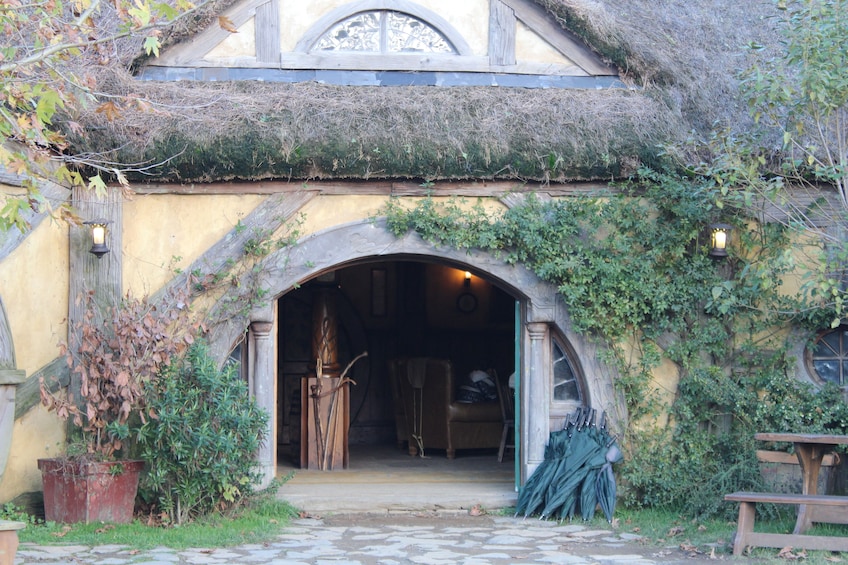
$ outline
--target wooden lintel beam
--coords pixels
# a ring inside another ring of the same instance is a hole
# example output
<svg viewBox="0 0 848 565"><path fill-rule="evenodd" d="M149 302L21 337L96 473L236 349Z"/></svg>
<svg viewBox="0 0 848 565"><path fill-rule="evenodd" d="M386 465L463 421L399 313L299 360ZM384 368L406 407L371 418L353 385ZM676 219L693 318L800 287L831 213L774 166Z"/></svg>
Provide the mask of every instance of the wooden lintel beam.
<svg viewBox="0 0 848 565"><path fill-rule="evenodd" d="M498 197L507 193L545 193L555 196L563 196L602 192L609 193L613 190L606 183L592 182L568 183L529 183L506 181L448 181L423 184L411 181L325 182L264 182L258 182L175 185L167 184L153 184L134 187L134 191L139 194L221 195L248 194L276 194L309 193L316 195L362 195L421 196L429 194L444 196L467 196Z"/></svg>
<svg viewBox="0 0 848 565"><path fill-rule="evenodd" d="M578 38L563 28L540 6L530 0L500 0L505 4L513 9L517 18L555 47L558 51L578 65L591 75L612 76L618 74L616 70L607 65Z"/></svg>

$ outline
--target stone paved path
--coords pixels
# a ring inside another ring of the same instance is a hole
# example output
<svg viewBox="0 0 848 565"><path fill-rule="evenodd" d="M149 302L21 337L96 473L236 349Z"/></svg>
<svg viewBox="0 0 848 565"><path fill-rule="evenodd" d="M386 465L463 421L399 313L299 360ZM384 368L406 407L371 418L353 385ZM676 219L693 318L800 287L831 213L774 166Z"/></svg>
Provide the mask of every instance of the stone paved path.
<svg viewBox="0 0 848 565"><path fill-rule="evenodd" d="M594 530L577 523L570 524L509 517L426 513L408 514L356 514L296 519L275 539L264 544L212 549L201 548L177 551L163 548L140 552L123 546L33 546L21 543L14 565L46 564L57 565L170 565L177 564L222 565L260 564L277 565L505 565L509 564L568 565L651 565L656 563L693 564L721 561L745 562L732 559L722 547L715 556L685 552L677 546L665 548L651 547L641 543L638 535L606 530Z"/></svg>

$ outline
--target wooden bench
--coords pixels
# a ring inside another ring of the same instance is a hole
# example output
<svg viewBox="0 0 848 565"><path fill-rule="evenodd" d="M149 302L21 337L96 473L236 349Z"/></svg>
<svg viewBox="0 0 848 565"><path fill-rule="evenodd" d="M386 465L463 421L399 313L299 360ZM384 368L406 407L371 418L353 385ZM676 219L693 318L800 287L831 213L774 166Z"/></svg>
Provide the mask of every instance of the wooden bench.
<svg viewBox="0 0 848 565"><path fill-rule="evenodd" d="M787 504L828 507L848 511L848 496L818 495L810 495L786 493L736 492L725 496L726 501L740 502L737 530L733 546L733 555L741 555L747 546L782 548L788 546L810 550L823 550L848 552L848 537L807 535L802 533L783 534L775 533L754 533L756 503Z"/></svg>
<svg viewBox="0 0 848 565"><path fill-rule="evenodd" d="M24 522L0 520L0 565L13 565L18 545L18 531L26 527Z"/></svg>

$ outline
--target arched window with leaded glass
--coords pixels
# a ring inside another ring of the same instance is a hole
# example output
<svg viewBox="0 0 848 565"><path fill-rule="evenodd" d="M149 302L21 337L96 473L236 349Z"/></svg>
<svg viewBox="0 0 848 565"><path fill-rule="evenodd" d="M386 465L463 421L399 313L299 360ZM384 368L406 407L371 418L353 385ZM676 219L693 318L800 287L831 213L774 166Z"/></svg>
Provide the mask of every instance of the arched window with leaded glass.
<svg viewBox="0 0 848 565"><path fill-rule="evenodd" d="M457 54L456 49L441 32L426 22L410 14L387 10L373 10L353 15L337 23L324 33L315 43L311 51L359 52L388 54L409 53L430 53Z"/></svg>
<svg viewBox="0 0 848 565"><path fill-rule="evenodd" d="M565 341L556 335L552 335L552 385L551 401L555 404L566 404L571 407L583 404L584 400L582 378L572 357L571 348L567 346Z"/></svg>

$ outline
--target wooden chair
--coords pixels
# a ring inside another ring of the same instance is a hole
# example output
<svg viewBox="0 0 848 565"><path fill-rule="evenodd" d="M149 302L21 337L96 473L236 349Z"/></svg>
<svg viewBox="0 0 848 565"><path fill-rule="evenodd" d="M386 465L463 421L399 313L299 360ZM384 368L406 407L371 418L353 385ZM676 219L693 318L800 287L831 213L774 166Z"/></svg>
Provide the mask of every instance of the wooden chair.
<svg viewBox="0 0 848 565"><path fill-rule="evenodd" d="M497 384L498 395L503 421L503 427L498 454L498 461L502 463L505 450L510 449L515 450L514 439L515 420L514 413L514 399L512 391L507 382L503 382L496 374L493 377ZM513 430L512 438L509 430Z"/></svg>

